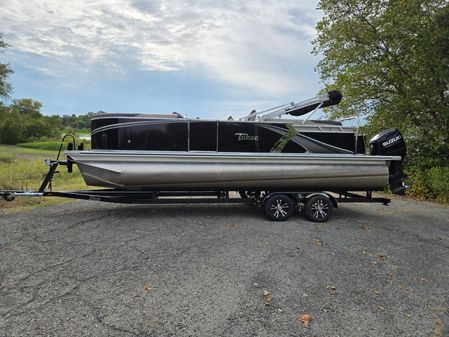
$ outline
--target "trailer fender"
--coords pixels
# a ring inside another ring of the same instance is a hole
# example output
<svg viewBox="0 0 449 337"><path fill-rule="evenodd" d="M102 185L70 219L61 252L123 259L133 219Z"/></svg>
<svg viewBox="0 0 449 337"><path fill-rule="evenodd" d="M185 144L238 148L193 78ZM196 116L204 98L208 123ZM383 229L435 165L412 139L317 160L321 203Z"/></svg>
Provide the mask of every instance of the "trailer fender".
<svg viewBox="0 0 449 337"><path fill-rule="evenodd" d="M338 208L338 203L335 197L330 194L323 192L315 192L311 193L308 193L304 195L303 194L303 199L308 199L314 196L320 195L326 197L330 199L334 208Z"/></svg>
<svg viewBox="0 0 449 337"><path fill-rule="evenodd" d="M262 204L265 204L266 201L273 196L278 195L284 195L289 197L295 203L297 203L301 201L301 198L299 193L297 192L286 192L278 191L280 192L275 192L267 193L264 197L263 195Z"/></svg>

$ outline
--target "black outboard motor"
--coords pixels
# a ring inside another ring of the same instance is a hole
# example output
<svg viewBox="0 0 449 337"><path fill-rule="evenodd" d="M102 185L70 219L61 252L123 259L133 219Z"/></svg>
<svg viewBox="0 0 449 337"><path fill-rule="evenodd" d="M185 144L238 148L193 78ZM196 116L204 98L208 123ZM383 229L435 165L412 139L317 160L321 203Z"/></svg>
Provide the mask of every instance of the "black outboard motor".
<svg viewBox="0 0 449 337"><path fill-rule="evenodd" d="M395 194L401 195L405 194L406 187L403 183L403 180L408 177L403 172L403 168L402 164L406 154L406 146L402 136L398 129L387 129L376 135L369 141L370 150L370 154L373 155L401 156L402 160L398 161L391 161L389 169L389 183L391 191Z"/></svg>

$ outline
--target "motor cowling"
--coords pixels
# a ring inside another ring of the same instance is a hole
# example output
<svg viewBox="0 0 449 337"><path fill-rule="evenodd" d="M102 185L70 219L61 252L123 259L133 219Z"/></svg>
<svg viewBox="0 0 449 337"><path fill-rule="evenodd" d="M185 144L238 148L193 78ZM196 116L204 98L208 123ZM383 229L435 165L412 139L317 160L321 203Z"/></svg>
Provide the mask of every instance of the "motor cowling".
<svg viewBox="0 0 449 337"><path fill-rule="evenodd" d="M389 169L389 183L391 191L396 194L403 195L407 187L405 186L403 182L407 177L403 171L403 163L406 153L406 146L403 137L398 129L387 129L376 135L369 141L370 153L372 155L401 156L401 161L391 161Z"/></svg>

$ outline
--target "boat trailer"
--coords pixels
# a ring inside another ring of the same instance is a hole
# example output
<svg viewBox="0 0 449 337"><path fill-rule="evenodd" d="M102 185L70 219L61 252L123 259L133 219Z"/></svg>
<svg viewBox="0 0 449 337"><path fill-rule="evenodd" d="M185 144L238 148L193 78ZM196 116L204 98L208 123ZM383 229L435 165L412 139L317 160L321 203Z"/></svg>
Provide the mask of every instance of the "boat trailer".
<svg viewBox="0 0 449 337"><path fill-rule="evenodd" d="M71 172L73 163L65 160L52 160L46 159L45 163L49 166L49 170L37 191L11 190L0 190L0 196L7 201L12 201L17 197L58 197L116 203L139 204L191 204L248 203L264 208L266 217L273 221L285 221L297 210L302 211L308 220L315 222L324 222L330 218L333 208L337 208L339 203L379 203L388 205L392 200L382 197L373 197L372 191L366 191L365 195L358 194L345 191L332 191L328 192L320 191L239 191L241 197L230 197L230 191L225 190L209 191L189 190L185 191L167 190L156 190L142 189L138 190L112 189L79 190L71 191L53 191L52 182L54 175L57 171L58 166L67 166L68 171Z"/></svg>

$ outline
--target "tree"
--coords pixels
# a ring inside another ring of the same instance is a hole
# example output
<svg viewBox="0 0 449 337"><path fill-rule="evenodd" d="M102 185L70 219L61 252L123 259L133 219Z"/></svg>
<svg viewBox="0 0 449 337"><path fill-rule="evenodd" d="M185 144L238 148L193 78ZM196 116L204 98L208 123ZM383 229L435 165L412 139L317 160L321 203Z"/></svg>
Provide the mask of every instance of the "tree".
<svg viewBox="0 0 449 337"><path fill-rule="evenodd" d="M323 56L317 68L327 87L339 88L343 91L344 101L332 111L331 116L336 117L347 115L362 115L368 119L368 127L372 133L387 127L399 127L409 143L409 156L413 164L447 165L449 158L449 51L449 7L446 0L320 0L319 7L325 14L317 26L318 36L314 41L314 53Z"/></svg>
<svg viewBox="0 0 449 337"><path fill-rule="evenodd" d="M22 128L23 126L21 120L15 116L11 114L5 114L0 120L0 143L9 144L16 144L24 140L21 138L22 132Z"/></svg>
<svg viewBox="0 0 449 337"><path fill-rule="evenodd" d="M9 75L13 73L12 69L10 68L8 64L0 63L0 99L9 97L9 96L12 91L12 87L10 83L9 83L7 79ZM0 33L0 52L7 47L7 44L3 41L2 36Z"/></svg>
<svg viewBox="0 0 449 337"><path fill-rule="evenodd" d="M29 98L22 98L24 99L20 99L14 100L10 107L11 111L15 112L24 117L38 118L42 117L40 110L42 106L42 103L36 100L33 100Z"/></svg>
<svg viewBox="0 0 449 337"><path fill-rule="evenodd" d="M19 99L13 101L11 105L7 106L0 104L0 143L11 144L15 144L41 138L51 138L58 137L61 124L59 116L51 117L43 116L40 111L42 104L38 101L30 99Z"/></svg>

